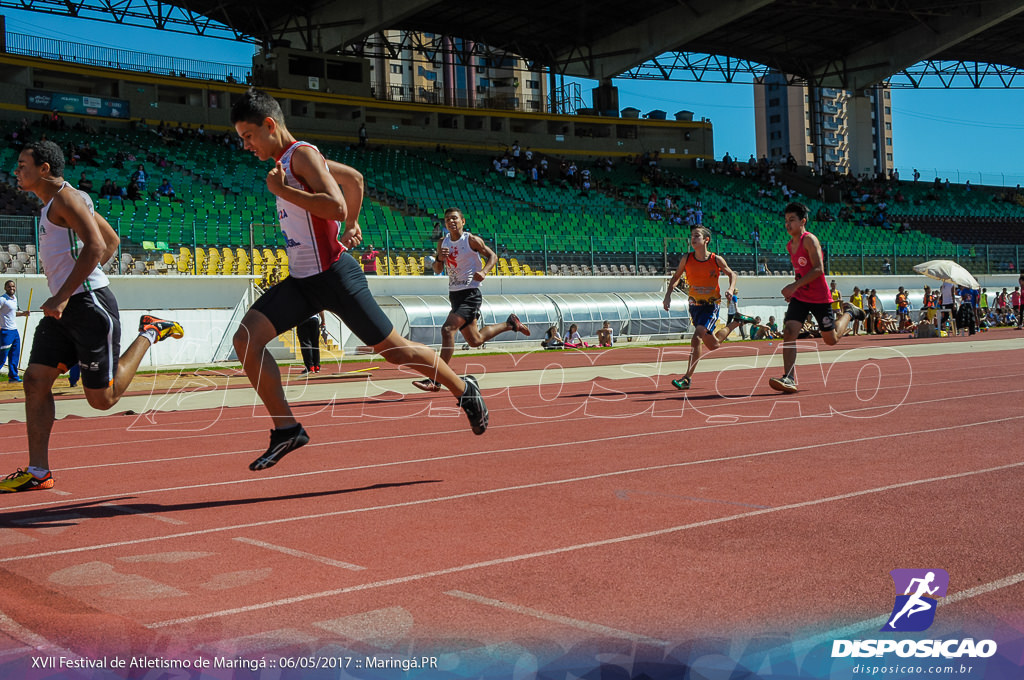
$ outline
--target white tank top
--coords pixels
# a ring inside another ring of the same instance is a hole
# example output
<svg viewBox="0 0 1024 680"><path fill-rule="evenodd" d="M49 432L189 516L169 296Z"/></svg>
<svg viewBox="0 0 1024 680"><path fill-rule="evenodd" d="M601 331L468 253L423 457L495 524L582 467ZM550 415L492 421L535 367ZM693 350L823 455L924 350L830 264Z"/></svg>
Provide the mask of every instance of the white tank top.
<svg viewBox="0 0 1024 680"><path fill-rule="evenodd" d="M458 291L476 288L480 288L481 282L473 278L474 273L483 270L480 255L470 247L470 235L469 231L464 231L461 237L453 242L450 235L446 235L442 243L442 248L449 247L449 253L445 263L446 271L449 278L449 291Z"/></svg>
<svg viewBox="0 0 1024 680"><path fill-rule="evenodd" d="M327 270L340 256L346 249L338 240L340 228L337 221L316 217L304 209L277 196L276 201L281 230L285 237L290 275L299 278L306 278ZM305 142L296 141L285 151L280 160L286 175L285 185L308 192L312 191L300 182L291 171L290 163L294 150L307 145L319 154L318 148Z"/></svg>
<svg viewBox="0 0 1024 680"><path fill-rule="evenodd" d="M72 229L56 225L48 217L48 212L52 203L52 199L42 209L38 230L39 248L39 255L51 294L55 296L72 272L83 244ZM73 294L96 290L109 285L109 280L98 264L82 285L77 288ZM89 195L72 187L68 182L64 182L58 192L66 190L77 192L85 202L90 214L95 214L93 201Z"/></svg>

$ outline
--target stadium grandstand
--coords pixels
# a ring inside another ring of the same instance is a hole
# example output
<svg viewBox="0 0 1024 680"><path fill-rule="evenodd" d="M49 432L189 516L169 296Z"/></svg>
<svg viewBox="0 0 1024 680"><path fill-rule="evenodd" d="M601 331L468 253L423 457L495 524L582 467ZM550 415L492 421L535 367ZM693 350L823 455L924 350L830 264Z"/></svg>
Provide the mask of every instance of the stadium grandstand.
<svg viewBox="0 0 1024 680"><path fill-rule="evenodd" d="M68 179L85 182L99 209L122 236L119 252L102 266L111 274L133 276L242 276L264 285L288 274L287 256L264 180L266 168L239 148L226 114L231 102L251 81L283 101L290 126L332 158L363 171L367 195L360 218L365 241L381 251L376 271L393 276L420 276L440 234L440 217L447 206L461 206L471 227L501 254L497 273L504 276L663 277L675 267L688 225L701 221L715 233L717 248L743 276L791 269L778 226L780 206L792 198L809 204L831 276L910 274L913 263L936 258L956 259L977 274L1004 274L1020 270L1024 195L1004 188L934 185L884 177L850 178L816 170L715 157L712 123L698 114L619 111L614 89L605 80L594 93L594 107L556 114L556 96L545 97L544 110L526 110L515 95L464 97L456 90L409 97L386 87L371 36L364 30L343 49L327 52L293 48L287 11L255 2L259 22L228 10L181 3L189 12L208 12L243 35L263 42L246 72L210 63L11 35L0 58L5 101L0 116L0 132L5 140L0 168L11 168L22 143L44 137L60 143L69 157ZM385 30L429 30L444 17L454 31L499 45L516 44L530 63L555 63L566 72L600 76L604 69L633 67L674 41L662 28L626 63L613 57L580 61L570 25L551 16L546 30L523 41L513 19L538 8L502 9L504 20L472 13L464 3L433 3L430 16L403 17ZM38 207L15 189L11 175L0 171L0 273L39 274L34 225ZM801 65L783 62L784 51L763 60L822 85L863 77L861 71L829 72L819 44L809 41ZM748 58L771 45L725 46L721 28L706 27L692 46L731 51ZM680 12L668 3L651 3L644 26ZM861 46L868 23L850 31L850 48L863 61L872 50ZM764 11L751 6L725 26L765 20ZM906 17L889 14L893 37L913 33ZM631 38L627 29L588 36L611 45ZM976 39L965 35L946 57L965 58ZM991 31L1007 29L1020 20L995 13ZM773 8L772 22L792 18L785 8ZM594 12L614 13L613 3L595 3ZM564 44L566 49L550 55L544 45ZM272 40L257 24L279 28ZM812 12L809 23L830 20ZM133 179L140 168L146 182ZM517 77L503 87L519 87Z"/></svg>

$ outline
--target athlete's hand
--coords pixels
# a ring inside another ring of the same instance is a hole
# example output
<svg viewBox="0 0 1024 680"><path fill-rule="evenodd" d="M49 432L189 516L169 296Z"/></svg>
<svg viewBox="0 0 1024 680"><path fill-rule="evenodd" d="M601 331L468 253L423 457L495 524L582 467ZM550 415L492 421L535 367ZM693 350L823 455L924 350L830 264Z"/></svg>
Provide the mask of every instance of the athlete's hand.
<svg viewBox="0 0 1024 680"><path fill-rule="evenodd" d="M671 295L669 294L664 298L663 302L663 306L666 311L670 310L671 300Z"/></svg>
<svg viewBox="0 0 1024 680"><path fill-rule="evenodd" d="M340 238L340 242L347 248L354 248L361 244L362 241L361 228L357 221L350 226L346 227Z"/></svg>
<svg viewBox="0 0 1024 680"><path fill-rule="evenodd" d="M784 299L788 302L795 293L798 287L794 284L790 284L783 288L781 292Z"/></svg>
<svg viewBox="0 0 1024 680"><path fill-rule="evenodd" d="M474 280L482 282L486 278L486 274L482 271L476 271L478 272L474 272L473 277Z"/></svg>
<svg viewBox="0 0 1024 680"><path fill-rule="evenodd" d="M281 190L285 187L285 179L286 175L281 162L277 160L275 167L269 171L266 180L269 191L275 195L279 195Z"/></svg>
<svg viewBox="0 0 1024 680"><path fill-rule="evenodd" d="M41 309L45 316L60 319L67 304L67 300L58 301L53 296L44 302Z"/></svg>

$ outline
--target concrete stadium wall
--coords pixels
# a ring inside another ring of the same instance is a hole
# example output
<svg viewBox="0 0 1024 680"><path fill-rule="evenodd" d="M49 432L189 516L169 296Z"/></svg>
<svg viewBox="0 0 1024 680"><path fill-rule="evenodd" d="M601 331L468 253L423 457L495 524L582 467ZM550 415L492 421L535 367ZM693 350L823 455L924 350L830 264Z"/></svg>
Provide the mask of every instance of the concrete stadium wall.
<svg viewBox="0 0 1024 680"><path fill-rule="evenodd" d="M122 327L122 350L134 338L140 314L149 313L181 321L187 335L182 340L161 342L148 353L142 365L149 368L172 365L211 363L218 346L233 333L232 314L236 307L248 306L251 278L242 276L113 276L110 283L119 303ZM484 282L485 296L547 294L640 293L663 294L667 280L662 277L491 277ZM779 292L791 279L783 276L739 278L737 285L741 312L767 320L773 314L780 323L787 307ZM877 289L885 310L894 311L896 290L901 284L909 292L912 310L920 306L922 287L937 283L923 276L878 276L833 276L846 300L854 287ZM447 278L442 276L368 277L374 296L417 295L439 295L439 305L447 294ZM49 294L43 275L15 276L21 308L28 309L30 291L32 295L32 310L37 311ZM1017 283L1016 275L979 276L980 284L989 290L990 301L1003 286L1011 290ZM350 349L358 342L329 314L328 331ZM23 354L28 352L36 325L42 316L35 312L28 318L27 339L23 339ZM677 294L672 305L686 305L685 299ZM25 319L18 319L19 331L24 329ZM26 355L21 365L28 365Z"/></svg>

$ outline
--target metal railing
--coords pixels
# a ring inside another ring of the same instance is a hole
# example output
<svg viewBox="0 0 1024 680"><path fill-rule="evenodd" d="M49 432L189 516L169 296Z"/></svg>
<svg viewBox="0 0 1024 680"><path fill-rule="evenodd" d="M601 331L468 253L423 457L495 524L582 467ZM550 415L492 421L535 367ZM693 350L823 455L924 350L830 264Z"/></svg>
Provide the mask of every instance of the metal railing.
<svg viewBox="0 0 1024 680"><path fill-rule="evenodd" d="M226 82L246 83L250 76L251 66L221 63L146 53L59 40L17 33L7 32L6 37L6 49L8 53L72 63L111 68L121 70Z"/></svg>
<svg viewBox="0 0 1024 680"><path fill-rule="evenodd" d="M116 219L110 221L121 236L121 245L107 267L110 274L212 273L263 276L281 268L276 251L284 245L277 237L276 225L251 224L212 228L197 221L141 223ZM634 237L616 249L607 248L600 237L583 234L574 237L530 236L515 232L476 231L499 255L515 259L550 274L552 264L560 271L563 264L594 272L611 265L637 273L644 269L661 274L674 269L681 253L666 252L664 238ZM888 244L823 241L826 270L829 275L915 275L911 267L926 260L947 259L956 261L976 275L1009 274L1019 272L1024 264L1024 244L953 244L921 245L905 243ZM38 257L37 218L28 216L0 216L0 275L39 274L43 269ZM723 240L715 250L726 258L733 270L755 274L764 263L771 272L789 272L791 267L785 241L745 245ZM397 255L427 256L433 254L437 243L424 236L415 247L397 247L395 243L409 243L408 233L364 225L364 241L376 243L384 256L382 275L399 273L389 268ZM225 266L224 247L232 250L231 267ZM188 251L188 262L179 267L182 247ZM262 254L265 249L271 249L275 259L268 263Z"/></svg>

